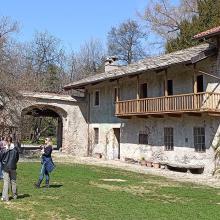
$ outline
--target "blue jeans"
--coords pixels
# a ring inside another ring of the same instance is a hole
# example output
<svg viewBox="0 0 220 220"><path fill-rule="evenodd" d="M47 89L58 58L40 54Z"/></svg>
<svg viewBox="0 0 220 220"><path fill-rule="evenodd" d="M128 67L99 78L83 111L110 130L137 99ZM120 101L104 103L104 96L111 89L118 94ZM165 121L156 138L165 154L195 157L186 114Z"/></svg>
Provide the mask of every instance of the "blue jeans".
<svg viewBox="0 0 220 220"><path fill-rule="evenodd" d="M42 164L41 170L40 173L39 180L41 181L44 179L44 175L46 179L46 183L50 184L49 183L50 177L49 176L49 172L46 170L45 165L46 164Z"/></svg>
<svg viewBox="0 0 220 220"><path fill-rule="evenodd" d="M4 179L3 178L2 165L0 161L0 179Z"/></svg>

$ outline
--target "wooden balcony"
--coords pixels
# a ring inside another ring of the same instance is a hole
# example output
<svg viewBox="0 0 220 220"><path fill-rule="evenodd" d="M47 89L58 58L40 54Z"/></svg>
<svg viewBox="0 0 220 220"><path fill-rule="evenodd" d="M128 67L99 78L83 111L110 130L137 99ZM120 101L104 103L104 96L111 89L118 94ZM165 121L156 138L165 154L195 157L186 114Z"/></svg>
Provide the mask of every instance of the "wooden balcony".
<svg viewBox="0 0 220 220"><path fill-rule="evenodd" d="M205 93L188 94L158 97L152 98L139 99L120 101L116 102L115 114L117 117L136 116L161 115L168 114L172 115L185 113L200 114L206 112L217 116L220 115L220 93L203 92Z"/></svg>

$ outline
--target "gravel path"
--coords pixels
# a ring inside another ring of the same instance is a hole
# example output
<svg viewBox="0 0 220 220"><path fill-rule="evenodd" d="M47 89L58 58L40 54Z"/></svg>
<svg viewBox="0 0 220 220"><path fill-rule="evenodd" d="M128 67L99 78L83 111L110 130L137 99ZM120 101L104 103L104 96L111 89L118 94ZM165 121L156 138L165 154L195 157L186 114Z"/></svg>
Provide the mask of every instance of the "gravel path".
<svg viewBox="0 0 220 220"><path fill-rule="evenodd" d="M172 179L176 181L186 182L190 182L204 185L216 188L220 188L220 179L211 175L197 174L178 172L168 170L151 168L141 166L137 164L131 164L121 161L113 160L109 160L99 159L91 157L79 157L73 156L59 152L54 152L53 154L53 158L55 162L70 163L76 163L81 164L94 165L103 167L107 167L120 169L144 174L148 174L161 176ZM40 159L26 159L22 158L20 162L31 161L40 161Z"/></svg>

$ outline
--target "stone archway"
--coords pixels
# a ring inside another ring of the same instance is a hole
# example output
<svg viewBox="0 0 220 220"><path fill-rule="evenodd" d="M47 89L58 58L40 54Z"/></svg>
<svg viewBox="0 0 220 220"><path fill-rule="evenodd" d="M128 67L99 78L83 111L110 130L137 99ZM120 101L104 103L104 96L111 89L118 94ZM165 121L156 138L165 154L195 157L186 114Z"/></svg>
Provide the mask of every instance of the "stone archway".
<svg viewBox="0 0 220 220"><path fill-rule="evenodd" d="M45 127L44 130L39 130L37 134L33 134L33 131L28 130L24 124L25 120L24 120L26 116L30 116L29 118L30 120L30 117L42 119L40 120L41 122L43 118L51 118L55 119L52 121L56 121L56 146L58 150L62 149L63 139L63 120L65 120L67 116L67 112L63 109L62 108L46 104L36 104L28 106L21 111L21 128L22 126L21 133L21 140L22 140L26 139L27 135L26 133L25 135L25 127L27 132L30 140L34 141L34 138L39 138L42 133L46 133L48 128L50 127ZM30 135L34 135L31 138Z"/></svg>
<svg viewBox="0 0 220 220"><path fill-rule="evenodd" d="M20 99L11 100L8 107L12 113L6 115L11 116L4 122L9 126L15 126L18 130L18 136L20 136L20 124L22 115L23 115L36 109L45 110L42 114L48 114L48 110L56 114L62 123L58 129L62 130L62 151L68 153L78 156L87 156L88 148L88 128L87 119L88 115L87 110L87 104L85 99L81 98L73 97L69 95L64 95L49 93L26 92L22 92ZM5 112L1 113L5 114Z"/></svg>

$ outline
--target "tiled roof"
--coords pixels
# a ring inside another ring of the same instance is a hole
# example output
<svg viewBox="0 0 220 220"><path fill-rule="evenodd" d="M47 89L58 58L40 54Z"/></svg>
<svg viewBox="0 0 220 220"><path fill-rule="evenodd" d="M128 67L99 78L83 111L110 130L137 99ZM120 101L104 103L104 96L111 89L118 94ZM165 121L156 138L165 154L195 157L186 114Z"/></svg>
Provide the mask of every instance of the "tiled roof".
<svg viewBox="0 0 220 220"><path fill-rule="evenodd" d="M206 37L213 36L217 34L220 34L220 26L213 28L205 31L198 34L193 37L195 39L200 39Z"/></svg>
<svg viewBox="0 0 220 220"><path fill-rule="evenodd" d="M90 76L86 78L71 83L63 87L65 90L82 88L87 85L91 84L95 84L103 81L110 80L118 79L119 78L139 74L137 73L142 73L145 71L154 70L154 71L163 69L169 66L182 63L185 64L190 64L195 63L197 59L201 60L209 56L209 52L212 52L215 46L208 44L201 44L201 45L189 48L171 53L162 55L155 57L147 58L135 63L129 65L124 67L119 67L118 69L108 72L98 74Z"/></svg>

